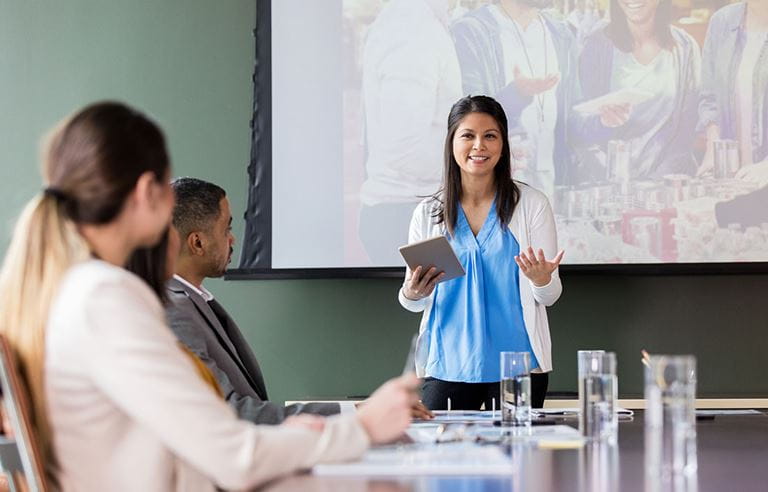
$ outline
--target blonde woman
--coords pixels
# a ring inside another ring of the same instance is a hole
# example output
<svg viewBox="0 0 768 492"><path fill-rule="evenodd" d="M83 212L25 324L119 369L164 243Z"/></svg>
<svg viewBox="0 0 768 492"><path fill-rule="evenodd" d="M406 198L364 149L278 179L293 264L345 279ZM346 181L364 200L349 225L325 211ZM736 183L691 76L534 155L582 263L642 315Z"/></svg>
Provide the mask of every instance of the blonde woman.
<svg viewBox="0 0 768 492"><path fill-rule="evenodd" d="M148 285L122 267L135 249L156 244L168 226L174 199L169 185L170 165L162 132L154 123L128 106L106 102L86 107L66 121L53 135L44 162L45 191L31 201L19 219L0 276L0 325L20 359L22 375L30 389L34 412L34 427L52 477L62 490L212 491L216 488L246 488L321 461L350 459L359 456L370 444L394 439L408 425L416 378L394 380L381 387L355 415L310 422L301 420L278 427L260 427L237 419L228 406L202 380L166 325L162 305Z"/></svg>

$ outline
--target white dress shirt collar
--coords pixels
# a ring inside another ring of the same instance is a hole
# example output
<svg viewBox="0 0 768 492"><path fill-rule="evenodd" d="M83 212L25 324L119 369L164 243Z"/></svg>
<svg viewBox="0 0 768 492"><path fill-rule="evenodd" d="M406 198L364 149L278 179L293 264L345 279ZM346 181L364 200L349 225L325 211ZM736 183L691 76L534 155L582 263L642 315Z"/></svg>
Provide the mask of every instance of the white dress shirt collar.
<svg viewBox="0 0 768 492"><path fill-rule="evenodd" d="M202 285L198 288L180 276L174 273L173 278L180 282L191 289L196 293L202 297L206 302L211 302L214 298L213 294L209 291Z"/></svg>

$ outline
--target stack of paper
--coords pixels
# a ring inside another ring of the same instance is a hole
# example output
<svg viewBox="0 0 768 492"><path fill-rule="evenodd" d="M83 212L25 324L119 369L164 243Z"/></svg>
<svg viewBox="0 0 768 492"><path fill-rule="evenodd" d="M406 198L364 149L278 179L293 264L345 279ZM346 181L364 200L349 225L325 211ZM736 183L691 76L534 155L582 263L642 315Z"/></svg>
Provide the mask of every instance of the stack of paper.
<svg viewBox="0 0 768 492"><path fill-rule="evenodd" d="M482 446L474 443L460 442L435 445L410 445L375 448L368 451L360 461L347 463L316 465L312 471L315 475L334 476L402 476L425 475L511 475L513 471L512 460L497 446Z"/></svg>
<svg viewBox="0 0 768 492"><path fill-rule="evenodd" d="M521 427L503 427L488 425L482 425L455 423L445 424L423 423L413 423L407 431L407 435L414 443L429 444L450 442L455 441L478 442L488 444L523 442L538 444L556 442L561 443L568 442L570 447L578 447L584 442L578 430L568 425L556 425Z"/></svg>

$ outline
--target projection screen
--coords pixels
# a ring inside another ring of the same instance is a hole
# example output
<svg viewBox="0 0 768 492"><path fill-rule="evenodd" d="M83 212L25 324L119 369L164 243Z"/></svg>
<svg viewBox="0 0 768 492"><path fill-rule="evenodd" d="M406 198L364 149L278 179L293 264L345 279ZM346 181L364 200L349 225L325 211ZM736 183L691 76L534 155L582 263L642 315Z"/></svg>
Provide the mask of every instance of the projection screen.
<svg viewBox="0 0 768 492"><path fill-rule="evenodd" d="M331 272L353 275L396 271L404 265L396 249L407 242L410 217L416 204L440 190L447 116L453 103L464 95L490 94L502 103L509 118L514 178L545 192L552 205L565 264L601 268L607 265L706 266L711 265L764 268L768 259L768 62L767 40L743 29L745 3L705 0L683 2L639 0L519 0L542 7L532 19L521 21L510 14L510 0L258 0L257 18L252 157L249 169L249 196L240 272ZM651 18L656 49L635 49L640 43L629 27ZM522 89L531 81L547 88L530 96Z"/></svg>

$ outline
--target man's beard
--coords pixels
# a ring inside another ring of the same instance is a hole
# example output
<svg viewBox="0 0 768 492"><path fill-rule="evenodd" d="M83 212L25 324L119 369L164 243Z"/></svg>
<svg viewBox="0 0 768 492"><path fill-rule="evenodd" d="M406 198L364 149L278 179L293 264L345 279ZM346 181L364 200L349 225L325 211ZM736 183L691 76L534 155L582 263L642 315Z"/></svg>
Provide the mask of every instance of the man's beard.
<svg viewBox="0 0 768 492"><path fill-rule="evenodd" d="M553 6L553 0L517 0L520 4L539 9L547 8Z"/></svg>
<svg viewBox="0 0 768 492"><path fill-rule="evenodd" d="M227 269L230 262L233 251L232 248L224 261L217 259L210 264L210 273L205 277L212 278L220 278L225 274Z"/></svg>

